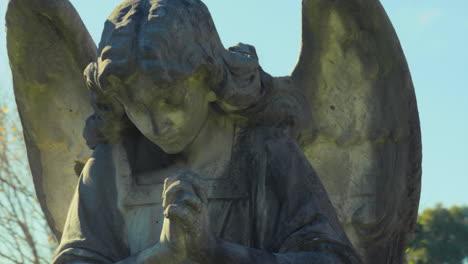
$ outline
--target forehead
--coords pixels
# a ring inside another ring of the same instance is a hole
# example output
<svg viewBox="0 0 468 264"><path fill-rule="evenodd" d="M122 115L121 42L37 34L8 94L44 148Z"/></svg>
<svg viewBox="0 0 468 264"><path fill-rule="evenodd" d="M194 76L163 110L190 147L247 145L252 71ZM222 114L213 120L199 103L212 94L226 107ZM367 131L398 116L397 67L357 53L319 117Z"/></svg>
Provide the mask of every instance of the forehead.
<svg viewBox="0 0 468 264"><path fill-rule="evenodd" d="M175 75L183 75L187 76L197 68L202 60L204 51L196 40L196 30L190 21L193 20L187 7L184 7L187 1L176 0L170 1L161 0L143 1L126 1L116 9L110 19L110 23L105 30L101 44L101 59L111 58L115 68L122 68L126 65L136 63L131 69L125 69L118 77L125 77L129 71L139 70L152 73L153 78L169 81L173 80Z"/></svg>
<svg viewBox="0 0 468 264"><path fill-rule="evenodd" d="M148 105L154 102L161 100L165 100L178 101L182 100L186 96L188 88L188 83L185 81L181 81L170 83L166 83L163 85L156 83L147 75L140 74L125 85L124 91L120 91L119 96L123 103L136 103Z"/></svg>
<svg viewBox="0 0 468 264"><path fill-rule="evenodd" d="M104 31L101 47L101 61L106 63L99 63L99 68L103 68L99 77L107 80L109 76L113 76L125 83L125 88L118 90L118 97L128 101L140 102L152 101L159 98L185 97L187 82L182 82L192 76L203 63L205 51L196 40L194 25L191 21L200 16L199 12L191 12L198 2L187 0L128 0L121 4L112 14Z"/></svg>

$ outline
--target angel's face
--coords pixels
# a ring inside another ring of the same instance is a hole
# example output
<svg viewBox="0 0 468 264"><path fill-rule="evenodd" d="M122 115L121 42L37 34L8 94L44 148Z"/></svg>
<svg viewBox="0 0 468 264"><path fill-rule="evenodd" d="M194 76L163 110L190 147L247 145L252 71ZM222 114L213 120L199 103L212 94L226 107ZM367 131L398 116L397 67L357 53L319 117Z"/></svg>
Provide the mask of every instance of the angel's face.
<svg viewBox="0 0 468 264"><path fill-rule="evenodd" d="M212 93L201 83L192 79L188 79L165 88L156 87L152 82L148 81L143 78L139 78L131 89L131 95L121 100L126 112L129 118L141 132L145 136L160 147L167 153L172 154L183 152L194 140L207 120L209 111L209 104Z"/></svg>

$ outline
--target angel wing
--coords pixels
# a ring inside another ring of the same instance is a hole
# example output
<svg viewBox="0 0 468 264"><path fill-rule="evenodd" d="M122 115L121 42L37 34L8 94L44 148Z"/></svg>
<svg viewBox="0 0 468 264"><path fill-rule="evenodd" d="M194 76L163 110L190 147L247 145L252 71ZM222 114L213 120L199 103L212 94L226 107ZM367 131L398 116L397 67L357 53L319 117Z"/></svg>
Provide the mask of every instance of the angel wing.
<svg viewBox="0 0 468 264"><path fill-rule="evenodd" d="M82 137L84 121L92 112L85 83L83 77L83 71L86 66L96 55L96 47L79 16L71 4L66 0L9 0L6 18L8 51L13 77L15 96L23 127L29 161L38 197L49 224L58 238L60 238L68 209L82 165L91 154Z"/></svg>
<svg viewBox="0 0 468 264"><path fill-rule="evenodd" d="M312 116L309 124L301 131L300 142L306 155L322 179L346 232L367 263L403 263L408 238L415 225L419 203L421 172L421 141L418 112L413 85L405 57L394 29L379 0L303 0L303 35L301 56L291 78L296 87L306 96Z"/></svg>

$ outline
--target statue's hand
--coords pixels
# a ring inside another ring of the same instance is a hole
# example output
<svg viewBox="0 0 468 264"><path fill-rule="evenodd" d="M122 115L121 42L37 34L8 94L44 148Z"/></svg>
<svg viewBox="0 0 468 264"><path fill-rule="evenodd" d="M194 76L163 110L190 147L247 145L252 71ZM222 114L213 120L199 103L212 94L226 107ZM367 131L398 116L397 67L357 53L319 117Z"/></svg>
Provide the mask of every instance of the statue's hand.
<svg viewBox="0 0 468 264"><path fill-rule="evenodd" d="M170 219L176 221L174 225L180 225L185 231L185 239L188 257L193 260L203 263L205 260L210 258L217 245L217 239L211 231L207 207L207 196L201 178L192 172L180 170L177 174L166 179L163 195L163 206L165 209L165 216Z"/></svg>
<svg viewBox="0 0 468 264"><path fill-rule="evenodd" d="M187 258L187 252L186 247L184 230L182 225L177 223L180 220L173 218L168 218L167 215L164 219L162 231L160 236L160 240L159 245L161 249L161 253L159 257L164 263L177 264L183 263Z"/></svg>

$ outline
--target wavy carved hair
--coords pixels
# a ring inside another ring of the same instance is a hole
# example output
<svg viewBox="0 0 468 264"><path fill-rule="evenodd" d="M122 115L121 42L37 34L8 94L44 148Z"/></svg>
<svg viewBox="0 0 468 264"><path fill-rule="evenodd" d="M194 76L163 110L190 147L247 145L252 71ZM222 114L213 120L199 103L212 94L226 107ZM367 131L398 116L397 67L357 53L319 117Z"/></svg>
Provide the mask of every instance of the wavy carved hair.
<svg viewBox="0 0 468 264"><path fill-rule="evenodd" d="M257 120L273 120L276 125L280 123L293 123L297 119L294 108L295 100L282 100L286 96L273 90L273 78L262 70L254 47L249 45L239 44L226 50L222 44L207 7L199 0L127 0L118 6L106 22L99 49L98 58L88 66L84 73L91 95L91 103L95 112L87 121L84 135L89 147L94 148L96 144L118 140L124 131L133 128L116 96L139 87L131 87L132 81L137 74L149 75L158 86L169 86L172 82L198 74L209 88L216 93L218 100L214 106L218 110L228 114L234 114ZM279 106L271 106L278 103Z"/></svg>

